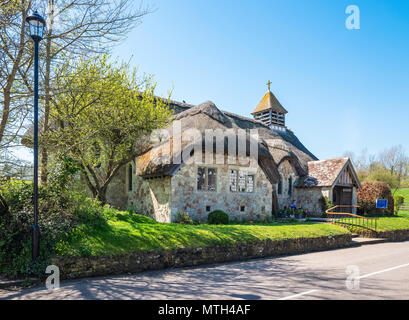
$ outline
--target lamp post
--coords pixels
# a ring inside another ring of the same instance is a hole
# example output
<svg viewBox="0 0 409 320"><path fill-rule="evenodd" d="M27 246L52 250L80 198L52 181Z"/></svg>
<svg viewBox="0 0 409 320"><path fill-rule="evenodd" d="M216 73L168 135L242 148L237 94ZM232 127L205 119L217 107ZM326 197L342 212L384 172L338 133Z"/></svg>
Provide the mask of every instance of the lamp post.
<svg viewBox="0 0 409 320"><path fill-rule="evenodd" d="M39 15L37 11L33 15L26 18L26 22L28 23L30 35L34 42L34 50L35 48L34 57L34 223L32 233L32 256L33 260L37 259L39 252L39 240L40 232L38 224L38 77L39 43L43 38L43 35L46 24L44 18Z"/></svg>

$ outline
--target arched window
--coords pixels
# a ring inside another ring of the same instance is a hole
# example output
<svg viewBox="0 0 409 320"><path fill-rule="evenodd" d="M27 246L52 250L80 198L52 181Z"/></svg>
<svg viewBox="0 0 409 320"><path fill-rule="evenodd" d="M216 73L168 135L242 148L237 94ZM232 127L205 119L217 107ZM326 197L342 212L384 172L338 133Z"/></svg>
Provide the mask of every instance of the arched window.
<svg viewBox="0 0 409 320"><path fill-rule="evenodd" d="M290 195L291 196L293 192L293 178L291 177L289 177L288 182L288 195Z"/></svg>
<svg viewBox="0 0 409 320"><path fill-rule="evenodd" d="M130 193L133 189L133 169L132 164L129 164L128 171L128 191L130 191Z"/></svg>
<svg viewBox="0 0 409 320"><path fill-rule="evenodd" d="M282 195L283 191L283 179L281 175L280 176L280 180L278 184L278 194L281 195Z"/></svg>

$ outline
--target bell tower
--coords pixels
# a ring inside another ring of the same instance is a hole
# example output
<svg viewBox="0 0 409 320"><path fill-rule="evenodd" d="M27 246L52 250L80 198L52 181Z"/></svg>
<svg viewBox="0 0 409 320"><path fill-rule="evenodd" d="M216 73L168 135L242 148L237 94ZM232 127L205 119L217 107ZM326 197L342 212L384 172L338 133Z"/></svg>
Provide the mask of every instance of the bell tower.
<svg viewBox="0 0 409 320"><path fill-rule="evenodd" d="M267 87L268 85L268 90L256 108L252 113L253 117L268 126L273 130L281 131L286 132L285 120L285 116L288 112L280 103L271 91L270 88L272 83L268 80Z"/></svg>

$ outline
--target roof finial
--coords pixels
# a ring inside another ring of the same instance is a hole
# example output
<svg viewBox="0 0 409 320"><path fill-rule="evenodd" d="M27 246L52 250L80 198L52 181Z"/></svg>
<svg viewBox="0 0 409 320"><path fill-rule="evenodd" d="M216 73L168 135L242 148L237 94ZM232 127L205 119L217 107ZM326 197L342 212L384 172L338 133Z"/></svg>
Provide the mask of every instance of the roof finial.
<svg viewBox="0 0 409 320"><path fill-rule="evenodd" d="M268 88L268 91L272 91L270 89L272 82L269 80L267 84Z"/></svg>

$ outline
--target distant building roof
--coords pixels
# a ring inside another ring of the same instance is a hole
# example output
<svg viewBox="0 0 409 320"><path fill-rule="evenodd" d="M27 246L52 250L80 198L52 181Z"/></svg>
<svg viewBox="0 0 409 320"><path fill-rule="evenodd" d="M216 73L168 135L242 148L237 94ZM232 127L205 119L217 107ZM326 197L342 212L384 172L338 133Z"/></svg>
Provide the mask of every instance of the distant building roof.
<svg viewBox="0 0 409 320"><path fill-rule="evenodd" d="M268 91L264 96L256 108L252 113L252 115L254 115L258 113L267 111L272 110L282 114L287 114L288 112L281 104L270 90L268 90Z"/></svg>

